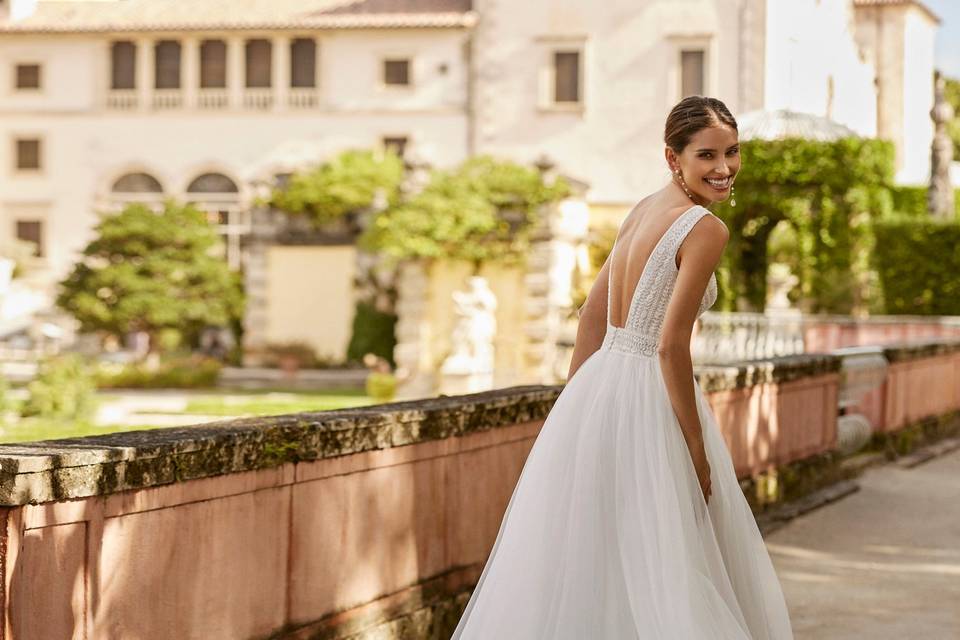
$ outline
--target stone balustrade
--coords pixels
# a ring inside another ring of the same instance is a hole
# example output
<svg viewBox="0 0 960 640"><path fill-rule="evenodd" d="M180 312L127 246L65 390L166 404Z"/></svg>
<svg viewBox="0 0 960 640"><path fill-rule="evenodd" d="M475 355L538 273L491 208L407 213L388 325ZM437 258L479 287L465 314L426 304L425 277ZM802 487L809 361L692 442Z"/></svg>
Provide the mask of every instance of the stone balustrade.
<svg viewBox="0 0 960 640"><path fill-rule="evenodd" d="M523 463L562 386L522 386L463 396L449 396L355 409L225 421L188 428L160 429L65 440L0 446L0 514L3 638L115 637L160 638L337 638L363 635L418 637L422 624L451 631L487 556ZM709 398L741 478L835 449L842 355L815 354L698 368L698 382ZM861 397L856 407L884 432L960 409L960 339L883 347L889 365L884 382Z"/></svg>
<svg viewBox="0 0 960 640"><path fill-rule="evenodd" d="M700 317L692 344L692 350L695 362L704 364L731 362L805 353L825 352L846 347L868 346L910 341L960 337L960 316L887 316L879 315L862 318L825 314L802 314L790 309L769 311L765 313L745 312L707 312Z"/></svg>

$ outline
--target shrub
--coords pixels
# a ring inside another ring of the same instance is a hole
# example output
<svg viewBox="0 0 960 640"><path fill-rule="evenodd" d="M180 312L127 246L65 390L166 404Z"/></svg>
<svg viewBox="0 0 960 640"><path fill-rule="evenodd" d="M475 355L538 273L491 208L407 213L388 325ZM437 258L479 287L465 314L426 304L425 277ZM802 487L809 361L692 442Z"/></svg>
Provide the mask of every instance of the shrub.
<svg viewBox="0 0 960 640"><path fill-rule="evenodd" d="M132 363L120 365L101 363L96 372L96 385L101 388L207 388L216 386L222 366L220 362L214 358L193 355L184 357L169 357L162 360L158 368L152 370L144 363Z"/></svg>
<svg viewBox="0 0 960 640"><path fill-rule="evenodd" d="M45 359L40 365L37 377L28 384L28 397L21 410L21 415L25 417L36 416L47 419L84 421L91 418L96 407L94 378L81 357L75 354L67 354Z"/></svg>
<svg viewBox="0 0 960 640"><path fill-rule="evenodd" d="M396 344L395 327L397 320L396 314L382 312L376 309L372 304L362 301L357 303L353 322L351 339L348 346L347 355L347 360L360 362L367 353L372 353L387 360L391 367L395 367L394 356L394 349Z"/></svg>
<svg viewBox="0 0 960 640"><path fill-rule="evenodd" d="M373 371L369 374L366 380L365 387L367 395L379 402L387 402L391 400L395 397L397 385L397 380L395 375L391 373Z"/></svg>
<svg viewBox="0 0 960 640"><path fill-rule="evenodd" d="M892 203L893 212L899 216L925 219L929 217L927 198L928 187L924 186L896 186L891 189L893 204ZM956 188L955 193L955 217L960 220L960 188Z"/></svg>
<svg viewBox="0 0 960 640"><path fill-rule="evenodd" d="M11 396L9 392L9 384L5 377L0 376L0 424L3 423L5 415L12 412L15 412L17 408L17 404Z"/></svg>
<svg viewBox="0 0 960 640"><path fill-rule="evenodd" d="M904 219L874 222L876 249L871 257L878 272L884 293L885 312L891 314L960 315L960 221L947 222L928 219Z"/></svg>
<svg viewBox="0 0 960 640"><path fill-rule="evenodd" d="M265 366L272 367L277 367L281 366L281 361L286 358L295 358L298 367L309 368L316 366L317 360L317 356L313 346L304 341L298 340L291 341L268 343L263 350L263 361Z"/></svg>

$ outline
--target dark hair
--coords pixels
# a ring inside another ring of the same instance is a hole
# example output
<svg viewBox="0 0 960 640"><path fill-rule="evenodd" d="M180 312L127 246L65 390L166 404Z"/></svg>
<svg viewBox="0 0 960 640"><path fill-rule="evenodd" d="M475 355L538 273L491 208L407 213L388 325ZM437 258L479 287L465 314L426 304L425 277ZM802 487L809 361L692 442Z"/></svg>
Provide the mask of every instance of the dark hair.
<svg viewBox="0 0 960 640"><path fill-rule="evenodd" d="M665 127L664 138L665 143L677 153L681 153L695 134L705 128L718 125L726 125L737 131L737 124L734 118L723 102L715 98L700 96L690 96L685 98L673 107L667 118Z"/></svg>

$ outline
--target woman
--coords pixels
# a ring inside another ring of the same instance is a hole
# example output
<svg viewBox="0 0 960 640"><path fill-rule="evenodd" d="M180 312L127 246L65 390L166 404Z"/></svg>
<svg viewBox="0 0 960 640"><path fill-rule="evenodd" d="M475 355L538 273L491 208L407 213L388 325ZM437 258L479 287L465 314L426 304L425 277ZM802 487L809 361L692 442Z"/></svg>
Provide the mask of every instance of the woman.
<svg viewBox="0 0 960 640"><path fill-rule="evenodd" d="M568 382L554 404L528 456L504 516L493 548L452 640L559 639L783 640L793 637L783 593L756 524L737 481L731 458L691 367L690 340L694 321L717 300L715 270L728 238L727 227L704 207L729 197L740 165L737 124L723 102L695 95L680 102L667 117L665 158L671 172L671 182L638 203L623 222L612 250L583 307Z"/></svg>

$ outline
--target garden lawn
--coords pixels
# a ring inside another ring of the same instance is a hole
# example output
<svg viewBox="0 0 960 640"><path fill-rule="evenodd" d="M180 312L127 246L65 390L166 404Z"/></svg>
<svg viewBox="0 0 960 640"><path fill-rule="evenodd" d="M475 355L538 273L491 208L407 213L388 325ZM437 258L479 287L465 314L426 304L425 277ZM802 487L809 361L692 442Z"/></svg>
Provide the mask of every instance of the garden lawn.
<svg viewBox="0 0 960 640"><path fill-rule="evenodd" d="M293 393L289 392L260 394L233 393L228 396L213 395L196 397L189 400L183 413L222 416L261 415L277 415L310 411L320 411L347 408L374 404L374 400L361 391L333 391L324 393Z"/></svg>
<svg viewBox="0 0 960 640"><path fill-rule="evenodd" d="M119 424L107 425L97 425L86 422L48 420L37 418L23 418L16 424L0 424L0 444L69 438L137 430L157 428L153 426Z"/></svg>

